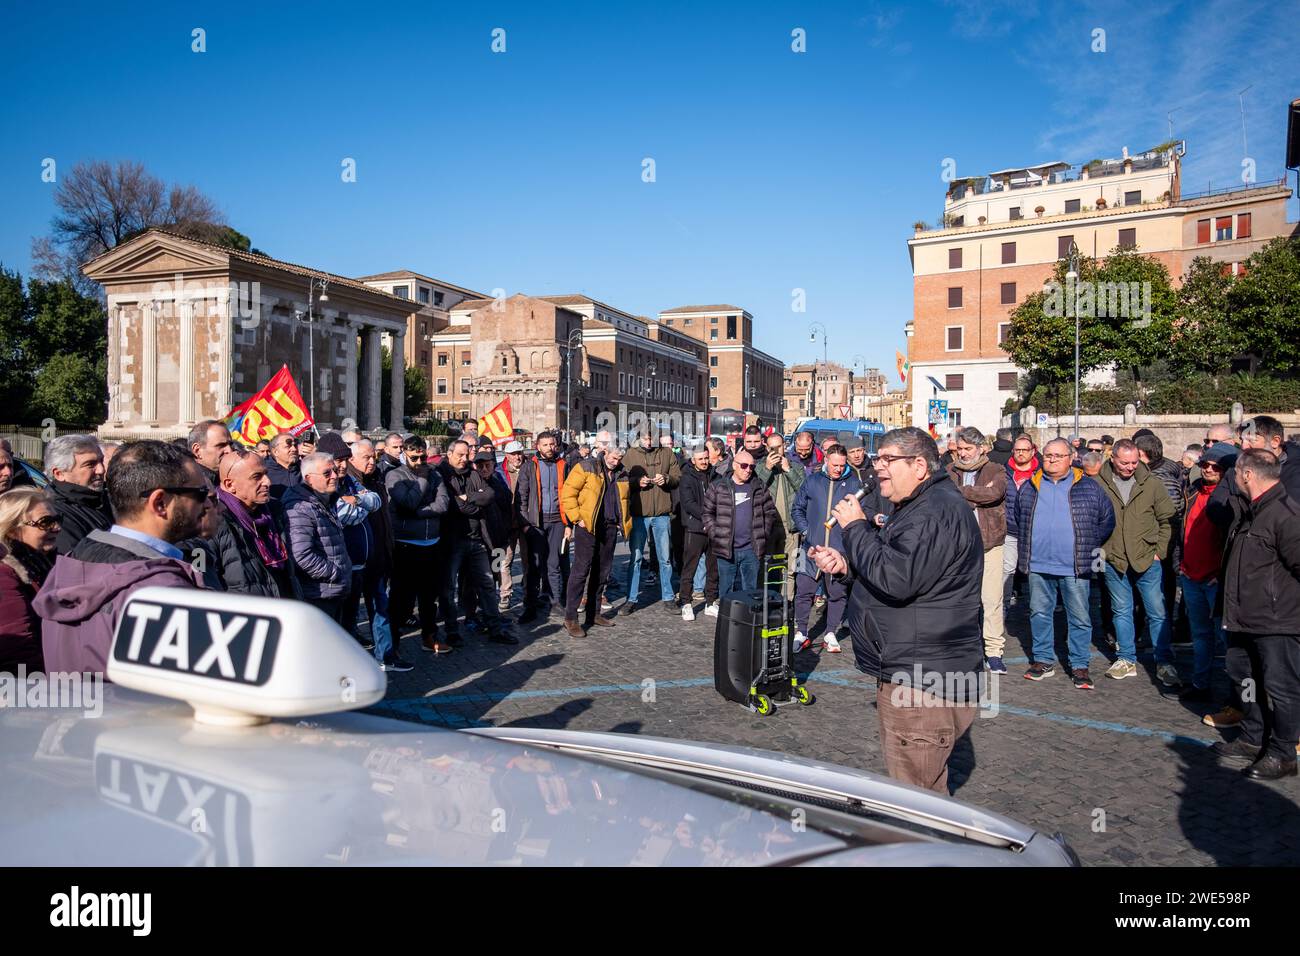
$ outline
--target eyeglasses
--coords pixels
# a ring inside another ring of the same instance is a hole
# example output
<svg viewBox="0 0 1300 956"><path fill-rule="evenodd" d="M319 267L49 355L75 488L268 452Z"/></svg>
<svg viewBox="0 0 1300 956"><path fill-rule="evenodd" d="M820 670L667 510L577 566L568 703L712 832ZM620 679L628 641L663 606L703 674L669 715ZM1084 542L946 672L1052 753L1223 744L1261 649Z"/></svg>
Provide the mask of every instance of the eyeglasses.
<svg viewBox="0 0 1300 956"><path fill-rule="evenodd" d="M738 462L734 462L734 467L745 470L749 470L753 468L753 464L740 462L736 461Z"/></svg>
<svg viewBox="0 0 1300 956"><path fill-rule="evenodd" d="M879 463L889 467L894 461L913 459L920 457L915 455L887 455L881 454L873 457L873 463Z"/></svg>
<svg viewBox="0 0 1300 956"><path fill-rule="evenodd" d="M55 515L46 515L38 519L25 521L21 522L22 525L36 528L44 532L61 529L62 525L61 519Z"/></svg>
<svg viewBox="0 0 1300 956"><path fill-rule="evenodd" d="M1217 472L1222 470L1221 465L1216 462L1208 461L1200 464L1199 467L1203 470L1212 470Z"/></svg>
<svg viewBox="0 0 1300 956"><path fill-rule="evenodd" d="M1044 459L1046 460L1053 461L1067 459L1071 457L1069 454L1058 453L1056 454L1044 454Z"/></svg>
<svg viewBox="0 0 1300 956"><path fill-rule="evenodd" d="M155 490L161 490L170 494L187 497L193 500L201 502L206 499L216 501L216 491L208 487L182 486L169 486L142 492L140 498L147 498Z"/></svg>

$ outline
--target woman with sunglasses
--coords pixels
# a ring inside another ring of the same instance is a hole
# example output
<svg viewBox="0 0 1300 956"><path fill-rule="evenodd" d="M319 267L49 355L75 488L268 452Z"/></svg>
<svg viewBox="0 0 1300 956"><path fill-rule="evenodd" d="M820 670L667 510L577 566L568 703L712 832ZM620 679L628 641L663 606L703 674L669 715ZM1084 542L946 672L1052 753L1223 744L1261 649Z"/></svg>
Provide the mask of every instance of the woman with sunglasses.
<svg viewBox="0 0 1300 956"><path fill-rule="evenodd" d="M61 523L44 491L36 488L18 488L0 496L0 671L15 672L21 664L30 672L43 670L40 622L32 607L32 602L53 565L56 542Z"/></svg>

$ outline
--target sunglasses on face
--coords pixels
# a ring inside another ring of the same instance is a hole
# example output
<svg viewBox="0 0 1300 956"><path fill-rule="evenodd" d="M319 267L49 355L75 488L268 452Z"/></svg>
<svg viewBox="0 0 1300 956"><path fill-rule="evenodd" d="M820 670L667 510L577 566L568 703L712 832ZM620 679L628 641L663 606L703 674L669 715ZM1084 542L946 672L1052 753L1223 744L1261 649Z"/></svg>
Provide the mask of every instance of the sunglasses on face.
<svg viewBox="0 0 1300 956"><path fill-rule="evenodd" d="M171 486L157 489L173 495L186 497L192 500L201 502L207 500L215 502L216 498L215 490L207 487L183 486ZM152 490L141 493L140 497L144 498L149 496L153 491Z"/></svg>
<svg viewBox="0 0 1300 956"><path fill-rule="evenodd" d="M1203 471L1208 470L1216 471L1217 472L1222 470L1220 464L1215 462L1204 462L1199 466Z"/></svg>
<svg viewBox="0 0 1300 956"><path fill-rule="evenodd" d="M744 470L749 470L753 468L753 465L749 463L735 462L734 467Z"/></svg>
<svg viewBox="0 0 1300 956"><path fill-rule="evenodd" d="M22 525L36 528L44 532L59 530L62 526L61 520L58 516L52 515L46 515L38 519L23 521Z"/></svg>

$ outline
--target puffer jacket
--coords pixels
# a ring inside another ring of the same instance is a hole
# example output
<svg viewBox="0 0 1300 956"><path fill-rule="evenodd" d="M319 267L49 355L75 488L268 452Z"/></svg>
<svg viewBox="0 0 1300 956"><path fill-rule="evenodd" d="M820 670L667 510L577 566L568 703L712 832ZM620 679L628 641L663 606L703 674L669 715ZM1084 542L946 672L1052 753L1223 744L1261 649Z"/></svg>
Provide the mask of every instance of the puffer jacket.
<svg viewBox="0 0 1300 956"><path fill-rule="evenodd" d="M630 503L634 517L652 517L670 515L672 511L672 491L680 481L681 470L676 456L670 448L661 446L647 450L637 445L628 451L624 460L624 468L630 481ZM651 485L645 488L640 488L640 478L645 477L653 478L660 473L665 478L663 486Z"/></svg>
<svg viewBox="0 0 1300 956"><path fill-rule="evenodd" d="M1115 528L1115 515L1108 496L1097 481L1085 475L1081 468L1072 468L1069 496L1074 539L1074 560L1076 577L1087 577L1091 575L1094 558ZM1019 486L1015 500L1016 524L1018 532L1017 570L1028 575L1032 551L1032 537L1033 519L1043 474L1041 469Z"/></svg>
<svg viewBox="0 0 1300 956"><path fill-rule="evenodd" d="M603 521L604 495L609 493L609 473L602 460L590 457L580 460L568 473L561 494L565 512L573 522L581 521L585 530L594 534L598 521ZM631 530L630 489L627 474L621 468L614 476L613 481L619 500L620 526L625 539L630 538Z"/></svg>
<svg viewBox="0 0 1300 956"><path fill-rule="evenodd" d="M327 599L346 595L351 588L352 567L341 522L332 508L304 482L287 490L281 500L287 517L289 532L289 550L295 563L304 600Z"/></svg>
<svg viewBox="0 0 1300 956"><path fill-rule="evenodd" d="M145 586L202 588L202 579L189 563L164 556L135 539L98 529L89 533L69 555L60 555L32 605L42 620L42 644L46 672L104 672L115 629L129 596Z"/></svg>
<svg viewBox="0 0 1300 956"><path fill-rule="evenodd" d="M436 540L440 538L442 517L449 511L450 499L446 484L438 469L425 465L418 474L406 463L388 471L384 480L388 495L393 537L395 541L415 541Z"/></svg>
<svg viewBox="0 0 1300 956"><path fill-rule="evenodd" d="M1144 465L1139 463L1134 474L1135 482L1127 506L1122 500L1113 482L1114 470L1109 463L1103 466L1097 479L1110 499L1116 522L1114 530L1103 544L1108 562L1121 574L1131 568L1138 574L1146 572L1154 562L1157 555L1163 560L1168 560L1172 535L1172 521L1176 508L1160 480Z"/></svg>
<svg viewBox="0 0 1300 956"><path fill-rule="evenodd" d="M946 469L952 481L975 512L986 551L1003 544L1008 532L1008 524L1006 515L1007 481L1006 466L982 457L976 461L976 468L964 469L956 459ZM963 482L963 476L970 470L976 471L974 485L966 486Z"/></svg>
<svg viewBox="0 0 1300 956"><path fill-rule="evenodd" d="M845 580L852 585L845 619L850 627L857 668L877 679L931 691L955 702L972 704L978 700L978 676L983 664L981 589L984 550L978 524L968 504L945 473L940 472L920 484L911 496L896 504L888 522L877 531L870 521L855 521L843 530L844 556L850 570ZM943 678L934 683L926 677L938 674Z"/></svg>
<svg viewBox="0 0 1300 956"><path fill-rule="evenodd" d="M497 509L497 494L492 485L483 479L472 465L460 472L452 468L446 459L437 468L447 488L450 501L450 506L443 522L444 533L454 542L462 538L476 539L489 548L505 547L509 527L502 522Z"/></svg>
<svg viewBox="0 0 1300 956"><path fill-rule="evenodd" d="M704 499L708 487L717 476L711 464L703 472L696 469L689 462L682 472L679 487L679 495L681 519L684 530L699 534L704 532L703 521Z"/></svg>
<svg viewBox="0 0 1300 956"><path fill-rule="evenodd" d="M56 554L70 554L81 540L94 530L107 531L113 523L113 518L106 494L74 483L51 480L48 489L51 507L61 520L61 527L56 539Z"/></svg>
<svg viewBox="0 0 1300 956"><path fill-rule="evenodd" d="M1184 488L1186 481L1186 473L1181 464L1167 457L1162 457L1159 462L1153 464L1148 467L1152 474L1156 476L1164 487L1175 507L1175 512L1172 519L1174 523L1181 522L1184 516L1183 506Z"/></svg>
<svg viewBox="0 0 1300 956"><path fill-rule="evenodd" d="M743 486L739 486L729 477L717 477L706 489L702 523L704 533L709 536L711 549L715 557L730 560L734 558L733 536L735 503L734 495L737 488L748 487L752 496L751 547L760 565L767 552L766 548L769 535L779 517L774 504L765 487L753 477Z"/></svg>
<svg viewBox="0 0 1300 956"><path fill-rule="evenodd" d="M842 530L836 521L828 531L824 523L831 519L832 510L845 496L857 494L863 487L856 473L847 466L839 479L831 479L824 469L806 478L796 496L792 511L793 530L801 535L801 549L805 554L811 546L828 546L843 551ZM864 493L861 506L869 518L879 511ZM809 563L810 572L815 574L815 568Z"/></svg>
<svg viewBox="0 0 1300 956"><path fill-rule="evenodd" d="M261 558L254 537L242 527L224 503L219 503L217 531L213 538L205 542L189 542L181 549L188 550L194 546L204 546L211 559L216 581L212 586L229 591L257 596L302 598L299 581L293 571L294 563L291 551L284 567L278 572L268 568ZM290 552L286 518L281 503L273 499L265 506L285 546Z"/></svg>
<svg viewBox="0 0 1300 956"><path fill-rule="evenodd" d="M291 468L286 468L269 455L264 461L267 472L272 484L271 493L273 498L280 499L289 489L302 483L300 468L296 464Z"/></svg>
<svg viewBox="0 0 1300 956"><path fill-rule="evenodd" d="M543 522L541 473L538 457L527 457L520 467L514 490L514 505L518 514L520 526L540 528ZM569 465L561 455L555 461L557 497L565 482ZM571 519L565 514L562 499L557 505L562 523L569 524Z"/></svg>
<svg viewBox="0 0 1300 956"><path fill-rule="evenodd" d="M1280 481L1246 507L1229 535L1222 590L1223 624L1226 629L1251 635L1300 635L1300 504L1289 497Z"/></svg>

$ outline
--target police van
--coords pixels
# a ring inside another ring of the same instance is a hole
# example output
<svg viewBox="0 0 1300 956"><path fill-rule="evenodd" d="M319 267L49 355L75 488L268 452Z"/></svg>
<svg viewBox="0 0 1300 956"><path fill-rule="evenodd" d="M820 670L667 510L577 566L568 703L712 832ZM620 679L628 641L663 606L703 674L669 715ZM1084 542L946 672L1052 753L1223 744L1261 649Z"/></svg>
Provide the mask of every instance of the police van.
<svg viewBox="0 0 1300 956"><path fill-rule="evenodd" d="M508 727L450 731L361 713L386 695L386 675L337 624L306 603L194 590L143 587L127 602L108 654L107 683L95 707L49 706L63 692L58 675L25 677L23 694L0 709L0 865L78 866L635 865L727 866L732 865L1078 865L1067 844L999 815L868 772L742 747L635 736ZM27 706L38 692L46 706Z"/></svg>
<svg viewBox="0 0 1300 956"><path fill-rule="evenodd" d="M791 443L794 436L801 432L811 432L818 447L827 438L834 438L841 444L853 438L861 438L870 456L876 454L878 442L888 429L879 422L865 420L809 418L800 420L787 440L787 444Z"/></svg>

